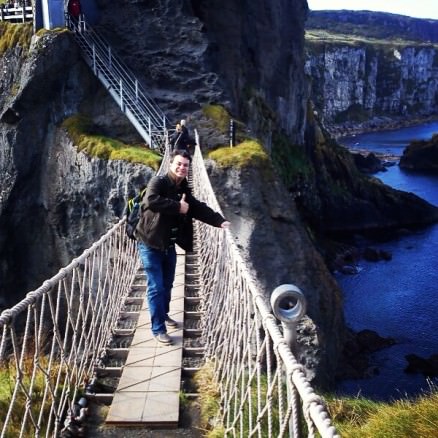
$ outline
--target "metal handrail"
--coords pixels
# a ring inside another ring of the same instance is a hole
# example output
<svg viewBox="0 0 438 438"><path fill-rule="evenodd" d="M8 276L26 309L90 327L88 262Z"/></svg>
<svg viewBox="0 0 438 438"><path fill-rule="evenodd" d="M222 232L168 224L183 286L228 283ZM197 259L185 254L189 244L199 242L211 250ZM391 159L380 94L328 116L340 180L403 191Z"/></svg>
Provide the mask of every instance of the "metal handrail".
<svg viewBox="0 0 438 438"><path fill-rule="evenodd" d="M125 64L115 57L109 44L94 30L90 27L82 17L78 21L69 16L67 16L67 26L72 30L79 45L83 50L82 54L96 75L112 93L117 96L122 111L129 114L141 128L140 132L147 142L150 142L151 147L164 151L168 122L166 116L139 83L133 74Z"/></svg>
<svg viewBox="0 0 438 438"><path fill-rule="evenodd" d="M0 21L7 21L5 20L13 21L18 20L21 22L29 21L33 19L33 10L32 6L8 7L10 8L4 6L0 6Z"/></svg>

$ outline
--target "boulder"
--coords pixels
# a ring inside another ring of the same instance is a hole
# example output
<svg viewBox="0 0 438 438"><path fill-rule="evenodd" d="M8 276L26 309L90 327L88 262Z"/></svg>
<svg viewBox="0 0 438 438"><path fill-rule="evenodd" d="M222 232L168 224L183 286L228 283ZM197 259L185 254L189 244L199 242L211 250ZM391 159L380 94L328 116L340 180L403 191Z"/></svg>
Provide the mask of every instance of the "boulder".
<svg viewBox="0 0 438 438"><path fill-rule="evenodd" d="M434 377L438 376L438 354L434 354L427 358L423 358L415 354L409 354L405 356L405 357L409 365L405 368L405 373L421 373L428 377Z"/></svg>
<svg viewBox="0 0 438 438"><path fill-rule="evenodd" d="M382 337L372 330L366 329L356 333L351 331L348 339L344 346L342 364L339 369L338 379L359 379L371 377L379 373L378 367L371 363L369 359L370 354L383 348L386 348L396 343L394 339Z"/></svg>
<svg viewBox="0 0 438 438"><path fill-rule="evenodd" d="M412 141L405 149L401 158L399 165L401 168L415 170L438 172L438 134L435 134L430 140Z"/></svg>
<svg viewBox="0 0 438 438"><path fill-rule="evenodd" d="M371 174L376 173L380 171L386 171L386 168L382 162L373 152L366 155L359 153L352 153L353 158L356 165L361 172Z"/></svg>
<svg viewBox="0 0 438 438"><path fill-rule="evenodd" d="M362 255L365 260L373 262L377 262L383 260L388 261L392 259L392 254L387 251L369 247L366 247L363 251Z"/></svg>

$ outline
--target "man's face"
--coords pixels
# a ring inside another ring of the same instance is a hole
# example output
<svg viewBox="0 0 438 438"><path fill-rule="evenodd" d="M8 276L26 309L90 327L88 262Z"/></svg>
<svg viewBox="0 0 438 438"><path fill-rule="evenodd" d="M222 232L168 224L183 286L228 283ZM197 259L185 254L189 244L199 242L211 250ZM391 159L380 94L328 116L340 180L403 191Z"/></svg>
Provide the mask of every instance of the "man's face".
<svg viewBox="0 0 438 438"><path fill-rule="evenodd" d="M188 174L190 162L191 161L187 158L178 155L174 157L174 158L170 165L170 170L179 178L185 178Z"/></svg>

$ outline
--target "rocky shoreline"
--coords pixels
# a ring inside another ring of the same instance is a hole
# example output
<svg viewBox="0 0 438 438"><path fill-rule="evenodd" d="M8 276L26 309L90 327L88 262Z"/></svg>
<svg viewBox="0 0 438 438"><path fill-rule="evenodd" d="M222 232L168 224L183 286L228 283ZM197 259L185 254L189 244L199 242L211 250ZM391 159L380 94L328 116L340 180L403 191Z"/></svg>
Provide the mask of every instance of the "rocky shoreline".
<svg viewBox="0 0 438 438"><path fill-rule="evenodd" d="M364 122L357 123L351 122L347 122L340 124L328 124L324 127L329 134L337 140L346 136L352 136L369 132L373 132L393 130L430 122L438 122L438 115L430 115L432 116L411 118L403 117L375 117ZM402 155L397 155L385 153L371 152L364 149L348 148L354 159L357 166L363 173L372 174L382 171L386 171L386 168L392 166L401 162ZM415 166L406 164L405 167L415 168ZM407 146L402 156L404 156L408 147Z"/></svg>
<svg viewBox="0 0 438 438"><path fill-rule="evenodd" d="M345 136L361 134L369 132L383 131L403 128L419 124L438 121L438 115L431 115L429 116L420 116L416 117L406 116L396 116L392 117L386 116L374 117L363 122L354 122L350 121L339 124L333 124L329 123L323 125L327 131L333 138L337 139Z"/></svg>

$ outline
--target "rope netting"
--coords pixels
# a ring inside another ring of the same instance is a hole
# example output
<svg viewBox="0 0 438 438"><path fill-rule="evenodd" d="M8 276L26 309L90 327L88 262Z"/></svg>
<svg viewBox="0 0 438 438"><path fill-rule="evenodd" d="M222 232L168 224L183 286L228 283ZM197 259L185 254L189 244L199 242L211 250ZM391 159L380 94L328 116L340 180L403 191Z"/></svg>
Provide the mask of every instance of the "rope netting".
<svg viewBox="0 0 438 438"><path fill-rule="evenodd" d="M338 436L332 424L321 397L316 394L307 379L303 366L297 362L284 338L265 296L260 293L245 266L230 232L221 230L196 221L196 248L201 280L203 321L202 325L206 346L207 361L211 363L220 394L221 418L226 436L239 436L278 437L285 436L334 437ZM196 148L193 162L193 186L195 195L216 210L220 208L210 183L199 148Z"/></svg>
<svg viewBox="0 0 438 438"><path fill-rule="evenodd" d="M76 409L75 404L80 398L93 375L93 369L100 364L117 322L119 313L124 307L124 300L138 265L135 243L126 237L122 220L90 247L35 291L31 292L18 304L2 313L0 317L1 340L0 345L0 423L1 437L46 436L57 436Z"/></svg>
<svg viewBox="0 0 438 438"><path fill-rule="evenodd" d="M128 238L125 231L125 217L81 255L34 291L28 293L25 298L12 308L3 311L0 316L0 438L58 436L63 431L67 432L74 418L80 417L81 397L85 394L88 384L94 380L94 370L105 366L104 361L119 319L119 314L125 310L125 301L139 264L136 242ZM169 153L167 148L157 174L165 174L169 161Z"/></svg>
<svg viewBox="0 0 438 438"><path fill-rule="evenodd" d="M0 437L57 436L67 429L72 416L80 414L80 402L97 368L104 366L104 360L118 322L118 316L125 308L125 300L138 267L138 260L135 242L127 239L123 219L86 251L16 305L0 314ZM207 359L212 363L220 395L222 420L227 436L308 436L337 437L336 432L327 413L323 400L315 393L306 378L304 369L296 360L284 338L264 296L260 294L245 266L230 233L195 221L195 250L198 254L203 298L203 334L205 338ZM206 172L200 150L196 148L193 163L193 183L195 195L216 210L220 209ZM167 168L168 156L166 152L159 174Z"/></svg>

